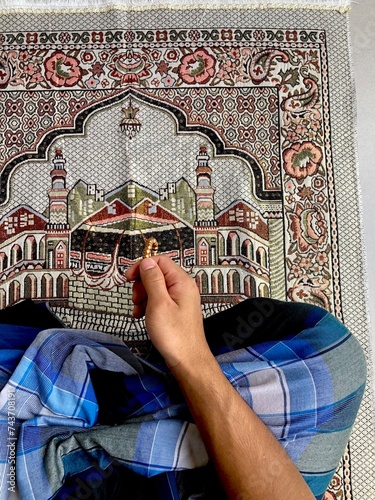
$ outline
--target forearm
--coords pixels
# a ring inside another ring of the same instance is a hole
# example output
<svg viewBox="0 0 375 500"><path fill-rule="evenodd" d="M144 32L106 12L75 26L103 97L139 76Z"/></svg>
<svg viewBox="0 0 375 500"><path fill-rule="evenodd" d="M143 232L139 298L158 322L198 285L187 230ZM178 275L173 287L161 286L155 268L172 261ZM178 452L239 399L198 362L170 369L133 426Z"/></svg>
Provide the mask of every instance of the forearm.
<svg viewBox="0 0 375 500"><path fill-rule="evenodd" d="M252 500L270 498L281 500L309 500L315 498L294 464L277 440L226 379L214 357L208 349L200 358L196 358L189 363L181 363L172 370L185 396L192 414L199 429L209 454L215 465L224 488L230 499Z"/></svg>

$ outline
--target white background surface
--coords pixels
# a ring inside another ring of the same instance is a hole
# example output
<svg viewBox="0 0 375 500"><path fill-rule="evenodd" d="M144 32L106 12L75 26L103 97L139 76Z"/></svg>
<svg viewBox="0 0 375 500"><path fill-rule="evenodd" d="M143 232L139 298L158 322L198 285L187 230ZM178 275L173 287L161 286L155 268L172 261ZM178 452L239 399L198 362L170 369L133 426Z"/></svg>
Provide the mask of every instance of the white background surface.
<svg viewBox="0 0 375 500"><path fill-rule="evenodd" d="M359 171L362 194L362 202L367 274L368 292L370 319L372 323L371 331L373 370L375 376L375 256L375 0L359 0L352 3L352 8L350 12L350 25L354 76L357 96L357 116Z"/></svg>

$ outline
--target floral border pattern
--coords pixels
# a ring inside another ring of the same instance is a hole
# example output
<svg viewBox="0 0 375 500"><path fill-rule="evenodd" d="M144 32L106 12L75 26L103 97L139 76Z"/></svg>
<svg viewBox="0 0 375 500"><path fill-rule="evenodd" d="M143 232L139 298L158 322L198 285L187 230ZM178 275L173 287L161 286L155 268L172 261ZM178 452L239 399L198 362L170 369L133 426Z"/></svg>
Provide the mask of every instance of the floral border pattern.
<svg viewBox="0 0 375 500"><path fill-rule="evenodd" d="M0 167L2 172L23 153L33 156L46 133L71 129L81 112L132 87L146 93L155 93L179 106L191 123L199 123L216 129L230 147L249 149L263 169L265 190L281 191L283 196L284 238L288 296L290 300L318 303L341 318L337 234L330 139L328 66L324 31L311 30L185 29L84 31L0 33ZM267 92L268 111L252 117L249 87L260 94ZM237 105L241 106L248 122L236 123L236 116L221 103L231 93L236 93ZM191 94L202 92L206 87L214 90L210 93L206 92L204 102L206 114L196 109L196 99L191 100ZM335 486L327 495L346 499L343 489L343 474L335 476ZM261 144L260 130L272 131L274 139ZM254 144L258 142L258 151L254 152Z"/></svg>

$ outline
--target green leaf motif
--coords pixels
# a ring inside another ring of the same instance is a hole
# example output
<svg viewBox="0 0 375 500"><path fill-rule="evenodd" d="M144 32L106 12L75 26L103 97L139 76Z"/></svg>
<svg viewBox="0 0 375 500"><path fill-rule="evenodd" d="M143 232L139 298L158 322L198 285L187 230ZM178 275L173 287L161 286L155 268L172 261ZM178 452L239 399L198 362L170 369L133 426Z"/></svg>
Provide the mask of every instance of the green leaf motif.
<svg viewBox="0 0 375 500"><path fill-rule="evenodd" d="M279 74L281 78L281 84L284 85L289 85L293 87L294 87L299 84L299 73L298 69L294 68L296 69L289 69L284 72L285 71L279 70Z"/></svg>

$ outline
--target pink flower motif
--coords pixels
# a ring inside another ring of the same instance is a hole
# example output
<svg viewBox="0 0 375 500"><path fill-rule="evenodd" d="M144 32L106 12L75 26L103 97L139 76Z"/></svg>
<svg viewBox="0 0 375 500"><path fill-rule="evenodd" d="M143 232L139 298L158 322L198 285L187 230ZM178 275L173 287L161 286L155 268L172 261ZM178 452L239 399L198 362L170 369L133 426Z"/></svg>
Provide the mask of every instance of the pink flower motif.
<svg viewBox="0 0 375 500"><path fill-rule="evenodd" d="M256 132L254 127L252 125L250 128L246 128L241 125L238 130L238 140L241 142L249 141L251 142L255 142L256 138Z"/></svg>
<svg viewBox="0 0 375 500"><path fill-rule="evenodd" d="M176 79L175 79L169 75L168 75L161 79L161 81L165 86L170 87L176 82Z"/></svg>
<svg viewBox="0 0 375 500"><path fill-rule="evenodd" d="M22 130L19 130L15 132L12 132L8 130L5 133L5 145L10 148L13 146L22 147L24 143L24 134Z"/></svg>
<svg viewBox="0 0 375 500"><path fill-rule="evenodd" d="M25 66L24 70L26 74L30 75L31 76L35 73L36 73L38 69L37 67L33 62L29 62L27 66Z"/></svg>
<svg viewBox="0 0 375 500"><path fill-rule="evenodd" d="M292 143L298 140L298 137L294 129L289 129L288 128L287 135L286 139L290 142Z"/></svg>
<svg viewBox="0 0 375 500"><path fill-rule="evenodd" d="M288 216L290 223L290 228L294 240L297 241L300 251L304 253L311 249L318 249L326 242L327 234L327 225L323 214L318 206L310 204L303 205L297 202L296 206L295 213L289 213Z"/></svg>
<svg viewBox="0 0 375 500"><path fill-rule="evenodd" d="M223 99L220 95L215 97L209 96L207 96L205 104L205 109L206 109L209 114L213 111L217 111L218 113L222 113L224 109L223 104Z"/></svg>
<svg viewBox="0 0 375 500"><path fill-rule="evenodd" d="M27 33L26 36L26 42L27 44L36 43L38 42L38 34L34 32L35 33Z"/></svg>
<svg viewBox="0 0 375 500"><path fill-rule="evenodd" d="M131 43L135 38L135 32L130 30L124 32L124 40L129 43Z"/></svg>
<svg viewBox="0 0 375 500"><path fill-rule="evenodd" d="M318 264L318 265L322 267L324 264L328 262L328 257L326 252L319 252L317 256L316 257L316 261Z"/></svg>
<svg viewBox="0 0 375 500"><path fill-rule="evenodd" d="M253 35L255 40L260 41L264 40L265 36L265 32L262 30L255 30Z"/></svg>
<svg viewBox="0 0 375 500"><path fill-rule="evenodd" d="M93 76L88 79L87 78L86 82L85 82L88 88L95 89L100 82L100 80L94 76Z"/></svg>
<svg viewBox="0 0 375 500"><path fill-rule="evenodd" d="M55 114L55 106L56 102L52 97L48 100L44 99L40 99L38 103L38 115L41 116L49 115L52 116Z"/></svg>
<svg viewBox="0 0 375 500"><path fill-rule="evenodd" d="M6 116L10 116L17 115L18 117L22 117L24 112L24 103L21 98L14 101L10 99L8 99L5 103L5 112Z"/></svg>
<svg viewBox="0 0 375 500"><path fill-rule="evenodd" d="M189 38L194 41L195 41L199 40L200 36L200 32L197 30L190 30L188 34Z"/></svg>
<svg viewBox="0 0 375 500"><path fill-rule="evenodd" d="M241 95L237 97L237 108L240 114L246 111L247 111L252 114L255 110L255 100L253 95L250 95L246 97L245 97Z"/></svg>
<svg viewBox="0 0 375 500"><path fill-rule="evenodd" d="M35 115L31 116L26 115L23 119L23 125L25 130L37 130L38 126L38 116Z"/></svg>
<svg viewBox="0 0 375 500"><path fill-rule="evenodd" d="M230 29L222 29L221 32L221 36L222 40L226 40L231 41L233 38L233 31Z"/></svg>
<svg viewBox="0 0 375 500"><path fill-rule="evenodd" d="M226 127L237 127L238 125L238 117L236 113L234 112L223 111L223 125Z"/></svg>
<svg viewBox="0 0 375 500"><path fill-rule="evenodd" d="M293 181L290 179L286 182L285 186L285 190L286 192L294 194L295 190L295 186Z"/></svg>
<svg viewBox="0 0 375 500"><path fill-rule="evenodd" d="M63 44L69 43L69 42L71 39L71 35L67 32L61 32L58 37L59 41Z"/></svg>
<svg viewBox="0 0 375 500"><path fill-rule="evenodd" d="M178 74L185 83L190 84L204 84L208 82L215 73L216 59L212 56L203 48L195 51L194 53L185 55L181 59L181 63L178 69Z"/></svg>
<svg viewBox="0 0 375 500"><path fill-rule="evenodd" d="M305 269L308 270L313 266L313 263L312 263L310 258L308 257L302 257L300 263L300 267Z"/></svg>
<svg viewBox="0 0 375 500"><path fill-rule="evenodd" d="M93 66L92 65L91 71L95 76L100 77L104 72L103 68L104 64L97 61Z"/></svg>
<svg viewBox="0 0 375 500"><path fill-rule="evenodd" d="M25 50L23 50L19 52L19 59L24 62L32 57L32 54L29 52Z"/></svg>
<svg viewBox="0 0 375 500"><path fill-rule="evenodd" d="M240 56L240 50L237 48L232 48L229 52L230 57L234 59L238 59Z"/></svg>
<svg viewBox="0 0 375 500"><path fill-rule="evenodd" d="M103 43L104 41L104 36L102 32L92 32L92 42L95 43Z"/></svg>
<svg viewBox="0 0 375 500"><path fill-rule="evenodd" d="M160 55L161 55L160 51L156 50L153 50L150 55L151 55L151 58L155 61L159 60L160 59Z"/></svg>
<svg viewBox="0 0 375 500"><path fill-rule="evenodd" d="M5 89L8 85L10 79L12 75L12 71L9 65L8 60L3 57L0 57L0 89Z"/></svg>
<svg viewBox="0 0 375 500"><path fill-rule="evenodd" d="M156 41L168 41L168 34L167 30L157 30L156 33Z"/></svg>
<svg viewBox="0 0 375 500"><path fill-rule="evenodd" d="M298 40L298 35L297 31L294 30L292 31L287 30L286 33L286 41L293 42L297 42Z"/></svg>
<svg viewBox="0 0 375 500"><path fill-rule="evenodd" d="M230 60L232 59L227 59L224 63L224 70L228 73L230 73L236 71L237 68L236 61Z"/></svg>
<svg viewBox="0 0 375 500"><path fill-rule="evenodd" d="M106 61L109 59L109 53L105 51L103 51L99 53L99 56L101 60L105 62Z"/></svg>
<svg viewBox="0 0 375 500"><path fill-rule="evenodd" d="M303 275L303 272L301 268L297 264L293 264L290 270L290 274L295 278L298 278Z"/></svg>
<svg viewBox="0 0 375 500"><path fill-rule="evenodd" d="M35 72L30 80L30 83L38 83L42 81L43 81L43 77L40 72Z"/></svg>
<svg viewBox="0 0 375 500"><path fill-rule="evenodd" d="M61 51L55 51L44 63L46 78L54 87L64 87L62 86L70 87L74 86L82 77L82 70L79 65L79 61L74 57L68 56Z"/></svg>
<svg viewBox="0 0 375 500"><path fill-rule="evenodd" d="M141 79L145 78L151 75L148 69L151 65L151 64L147 62L146 56L142 55L138 52L128 51L125 53L116 54L113 59L113 63L109 64L111 71L109 76L116 80L120 80L121 84L139 83Z"/></svg>
<svg viewBox="0 0 375 500"><path fill-rule="evenodd" d="M166 54L166 58L171 61L177 61L178 59L178 52L175 50L169 50Z"/></svg>
<svg viewBox="0 0 375 500"><path fill-rule="evenodd" d="M82 55L82 60L86 63L92 62L94 59L94 55L93 53L89 51L85 51Z"/></svg>
<svg viewBox="0 0 375 500"><path fill-rule="evenodd" d="M191 112L192 108L192 100L190 96L186 96L182 97L176 96L173 101L174 105L175 104L189 113Z"/></svg>
<svg viewBox="0 0 375 500"><path fill-rule="evenodd" d="M297 143L292 146L293 147L287 149L283 152L284 166L286 173L295 178L302 179L313 175L317 172L323 157L322 152L319 146L315 146L313 143L309 142Z"/></svg>

